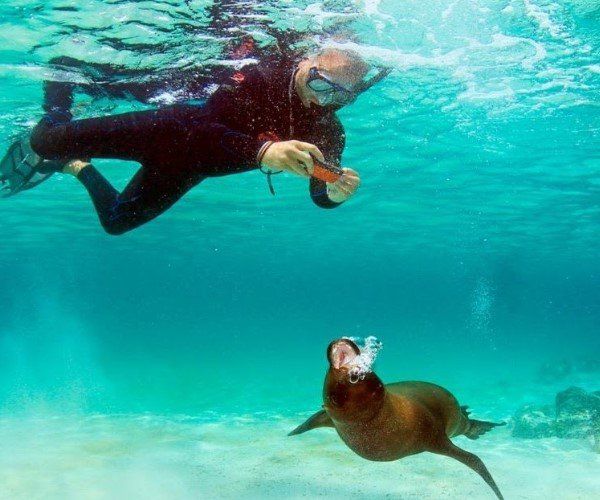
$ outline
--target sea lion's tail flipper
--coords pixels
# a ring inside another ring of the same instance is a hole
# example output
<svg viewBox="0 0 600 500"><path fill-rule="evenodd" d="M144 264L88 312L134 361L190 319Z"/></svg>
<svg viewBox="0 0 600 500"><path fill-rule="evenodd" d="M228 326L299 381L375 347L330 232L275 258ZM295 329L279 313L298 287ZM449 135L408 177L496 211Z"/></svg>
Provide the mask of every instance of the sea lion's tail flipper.
<svg viewBox="0 0 600 500"><path fill-rule="evenodd" d="M460 448L454 445L452 442L448 441L443 448L439 450L434 450L437 452L455 459L466 465L479 474L492 489L498 498L498 499L503 500L503 496L495 482L484 463L479 457Z"/></svg>
<svg viewBox="0 0 600 500"><path fill-rule="evenodd" d="M288 436L297 435L319 427L334 427L333 422L324 410L321 410L313 415L302 424L289 433Z"/></svg>
<svg viewBox="0 0 600 500"><path fill-rule="evenodd" d="M469 425L468 429L464 433L464 435L469 438L474 440L479 438L480 436L493 429L494 427L506 425L506 422L497 423L472 419L469 419Z"/></svg>

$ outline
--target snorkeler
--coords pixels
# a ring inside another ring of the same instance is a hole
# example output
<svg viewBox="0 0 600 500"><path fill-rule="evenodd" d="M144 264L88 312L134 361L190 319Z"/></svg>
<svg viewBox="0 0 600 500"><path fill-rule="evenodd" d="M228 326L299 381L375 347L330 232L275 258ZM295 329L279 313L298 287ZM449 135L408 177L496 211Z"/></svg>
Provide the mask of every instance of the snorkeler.
<svg viewBox="0 0 600 500"><path fill-rule="evenodd" d="M325 49L300 61L282 56L270 57L236 71L201 105L178 105L151 110L71 121L72 88L59 85L46 85L45 114L30 136L12 146L0 167L9 195L37 184L57 170L75 176L87 189L103 227L109 234L120 234L140 226L167 210L189 190L207 178L261 169L287 171L310 179L310 196L319 207L334 208L354 194L360 183L359 175L351 169L341 169L335 181L329 176L316 176L315 163L332 164L339 167L345 140L343 128L335 113L388 74L390 69L381 69L372 77L366 79L370 68L356 52L336 49ZM137 161L142 166L120 194L88 161L93 158L107 158Z"/></svg>

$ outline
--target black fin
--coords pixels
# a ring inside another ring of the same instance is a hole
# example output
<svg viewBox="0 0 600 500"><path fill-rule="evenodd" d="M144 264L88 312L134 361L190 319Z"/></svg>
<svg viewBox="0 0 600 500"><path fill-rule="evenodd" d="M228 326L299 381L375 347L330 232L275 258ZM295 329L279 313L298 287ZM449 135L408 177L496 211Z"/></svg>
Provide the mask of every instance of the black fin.
<svg viewBox="0 0 600 500"><path fill-rule="evenodd" d="M451 457L464 464L479 474L494 492L499 500L503 500L503 496L487 468L481 459L476 455L466 451L456 446L449 440L442 449L436 451L441 454Z"/></svg>
<svg viewBox="0 0 600 500"><path fill-rule="evenodd" d="M0 181L2 184L0 191L0 197L7 197L36 186L51 176L56 169L49 172L43 172L38 169L45 161L35 153L31 147L28 135L23 135L15 142L10 146L6 154L0 161Z"/></svg>
<svg viewBox="0 0 600 500"><path fill-rule="evenodd" d="M470 426L464 434L467 437L474 440L479 438L480 436L493 429L494 427L506 425L506 422L497 423L472 419L469 419Z"/></svg>
<svg viewBox="0 0 600 500"><path fill-rule="evenodd" d="M297 435L319 427L334 427L333 422L324 410L321 410L310 417L302 424L290 432L288 435L289 436Z"/></svg>

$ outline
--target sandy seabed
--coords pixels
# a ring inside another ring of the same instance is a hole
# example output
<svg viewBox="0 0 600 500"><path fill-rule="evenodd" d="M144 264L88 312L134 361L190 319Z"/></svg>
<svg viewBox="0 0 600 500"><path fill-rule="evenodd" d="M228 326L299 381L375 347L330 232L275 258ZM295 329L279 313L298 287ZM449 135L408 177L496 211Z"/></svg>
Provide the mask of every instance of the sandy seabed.
<svg viewBox="0 0 600 500"><path fill-rule="evenodd" d="M295 418L261 415L195 418L142 415L95 415L89 416L22 417L7 416L0 418L0 498L21 499L89 499L286 498L348 498L491 499L495 496L477 475L462 464L441 456L422 454L391 463L376 463L363 460L345 447L332 429L319 429L295 438L285 435L307 415ZM458 437L457 444L479 455L487 465L507 499L600 499L600 457L586 440L516 440L505 427L475 442Z"/></svg>

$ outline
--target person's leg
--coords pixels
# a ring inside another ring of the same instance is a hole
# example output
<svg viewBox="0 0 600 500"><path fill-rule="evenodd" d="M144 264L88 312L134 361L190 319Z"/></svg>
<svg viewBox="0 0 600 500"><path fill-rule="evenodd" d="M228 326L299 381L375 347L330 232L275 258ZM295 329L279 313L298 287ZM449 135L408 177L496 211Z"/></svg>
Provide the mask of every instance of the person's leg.
<svg viewBox="0 0 600 500"><path fill-rule="evenodd" d="M119 193L91 164L78 170L77 177L87 190L98 214L99 221L107 233L114 235L119 235L142 225L166 211L190 189L202 181L205 177L191 175L184 172L174 175L166 176L152 169L140 168L123 191Z"/></svg>
<svg viewBox="0 0 600 500"><path fill-rule="evenodd" d="M164 173L181 168L190 168L203 175L210 176L243 172L256 168L256 155L264 141L230 128L213 120L208 110L198 106L174 106L155 110L121 114L54 124L44 119L37 125L31 136L31 147L42 158L65 163L73 159L106 158L132 160L147 165L152 165Z"/></svg>
<svg viewBox="0 0 600 500"><path fill-rule="evenodd" d="M35 152L46 159L57 160L68 160L84 158L114 158L141 162L156 155L166 137L165 132L170 132L173 127L173 121L177 119L176 110L164 109L135 112L64 122L54 120L51 116L45 116L34 129L31 135L31 145Z"/></svg>

